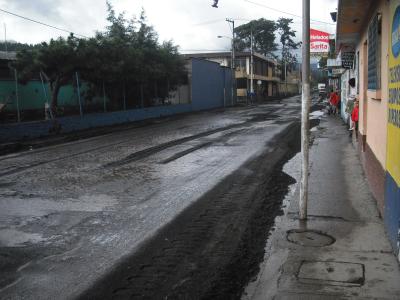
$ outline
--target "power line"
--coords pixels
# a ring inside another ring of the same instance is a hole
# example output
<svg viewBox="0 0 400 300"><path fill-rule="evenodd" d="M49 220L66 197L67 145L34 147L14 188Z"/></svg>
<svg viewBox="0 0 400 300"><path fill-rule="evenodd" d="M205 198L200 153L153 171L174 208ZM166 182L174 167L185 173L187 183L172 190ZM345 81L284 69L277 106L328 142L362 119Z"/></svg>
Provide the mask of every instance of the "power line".
<svg viewBox="0 0 400 300"><path fill-rule="evenodd" d="M227 49L183 49L179 51L184 52L209 52L207 51L214 52L228 52L231 50Z"/></svg>
<svg viewBox="0 0 400 300"><path fill-rule="evenodd" d="M64 29L48 24L23 16L6 10L0 8L0 11L26 20L42 25L48 27L61 31L74 34L74 35L79 36L86 38L88 38L88 37L81 34L78 34L68 30Z"/></svg>
<svg viewBox="0 0 400 300"><path fill-rule="evenodd" d="M190 25L193 27L200 26L209 25L225 21L224 19L219 19L217 20L212 20L194 24ZM233 20L241 22L250 22L254 20L255 19L239 18L233 18ZM314 24L318 24L323 23L326 25L331 25L331 26L335 25L335 24L323 22L324 21L312 21L309 23ZM302 24L302 22L297 21L293 21L294 24ZM302 18L299 16L295 16L300 18Z"/></svg>
<svg viewBox="0 0 400 300"><path fill-rule="evenodd" d="M225 21L224 19L218 19L216 20L212 20L199 23L195 24L192 24L192 26L199 26L212 24L220 22Z"/></svg>
<svg viewBox="0 0 400 300"><path fill-rule="evenodd" d="M287 12L277 9L270 7L260 3L255 2L248 0L243 0L246 2L259 6L281 13L292 16L298 18L302 19L302 16L297 15L292 13ZM336 25L333 23L331 23L314 19L312 19L310 20L314 22L321 23L331 25Z"/></svg>

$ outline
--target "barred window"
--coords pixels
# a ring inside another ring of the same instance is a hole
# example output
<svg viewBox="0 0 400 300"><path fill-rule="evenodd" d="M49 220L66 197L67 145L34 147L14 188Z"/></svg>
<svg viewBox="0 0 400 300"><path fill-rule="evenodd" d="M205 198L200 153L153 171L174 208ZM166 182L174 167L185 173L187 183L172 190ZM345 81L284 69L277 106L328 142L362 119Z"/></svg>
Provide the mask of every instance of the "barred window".
<svg viewBox="0 0 400 300"><path fill-rule="evenodd" d="M368 89L373 90L379 90L381 87L381 15L377 14L373 19L370 24L368 30Z"/></svg>

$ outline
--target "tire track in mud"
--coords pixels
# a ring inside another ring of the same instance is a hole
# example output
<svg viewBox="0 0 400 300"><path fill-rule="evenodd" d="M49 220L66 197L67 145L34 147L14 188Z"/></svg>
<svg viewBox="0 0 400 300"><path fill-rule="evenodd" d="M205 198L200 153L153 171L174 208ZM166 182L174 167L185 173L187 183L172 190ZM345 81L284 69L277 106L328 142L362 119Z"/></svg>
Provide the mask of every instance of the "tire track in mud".
<svg viewBox="0 0 400 300"><path fill-rule="evenodd" d="M105 168L121 166L148 157L166 149L179 145L183 143L205 137L217 133L241 127L246 127L251 125L251 123L259 122L271 119L272 112L268 112L262 116L254 117L249 120L239 123L223 127L205 131L203 132L167 142L135 152L122 159L104 165ZM7 170L0 173L0 178L3 177L20 173L27 170L51 163L68 159L96 151L102 150L132 141L128 138L119 142L88 149L60 157L34 162L36 163L21 163L13 165ZM28 154L20 154L25 156ZM40 150L42 153L44 150Z"/></svg>
<svg viewBox="0 0 400 300"><path fill-rule="evenodd" d="M114 161L103 166L105 167L117 167L146 158L169 148L191 141L218 133L226 131L237 128L245 127L249 127L253 123L266 121L275 119L276 117L269 114L265 114L261 116L252 117L253 118L244 122L210 130L186 137L174 140L151 147L135 152L120 160Z"/></svg>
<svg viewBox="0 0 400 300"><path fill-rule="evenodd" d="M123 261L85 293L79 299L239 299L248 280L257 273L258 266L263 258L265 243L275 218L281 211L281 203L293 179L282 172L282 165L299 150L299 123L295 122L269 144L274 148L259 157L249 161L209 192L179 215L176 219L161 229L157 235L143 245L140 250Z"/></svg>

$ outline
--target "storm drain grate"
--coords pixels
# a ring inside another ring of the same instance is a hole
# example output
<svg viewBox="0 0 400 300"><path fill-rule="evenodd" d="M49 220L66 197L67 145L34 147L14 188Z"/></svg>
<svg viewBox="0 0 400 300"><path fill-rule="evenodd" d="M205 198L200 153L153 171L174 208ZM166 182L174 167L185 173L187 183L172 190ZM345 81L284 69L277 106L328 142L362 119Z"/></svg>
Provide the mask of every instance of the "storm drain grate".
<svg viewBox="0 0 400 300"><path fill-rule="evenodd" d="M324 285L353 287L361 286L365 283L365 268L363 264L346 262L320 261L302 261L297 276L298 281L302 283L311 284Z"/></svg>
<svg viewBox="0 0 400 300"><path fill-rule="evenodd" d="M287 240L292 243L298 244L303 246L314 247L322 247L332 245L336 240L331 236L325 233L315 230L304 230L294 229L287 232Z"/></svg>

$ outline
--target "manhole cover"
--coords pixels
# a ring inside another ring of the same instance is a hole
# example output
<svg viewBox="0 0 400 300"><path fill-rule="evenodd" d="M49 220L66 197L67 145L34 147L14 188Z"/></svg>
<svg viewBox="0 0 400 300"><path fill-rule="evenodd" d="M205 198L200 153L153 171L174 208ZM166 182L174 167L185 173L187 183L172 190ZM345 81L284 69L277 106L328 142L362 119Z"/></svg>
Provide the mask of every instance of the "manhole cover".
<svg viewBox="0 0 400 300"><path fill-rule="evenodd" d="M328 246L334 243L335 239L331 236L325 233L319 231L313 230L299 230L295 229L293 230L289 230L287 233L287 240L290 242L304 246L313 247L321 247Z"/></svg>
<svg viewBox="0 0 400 300"><path fill-rule="evenodd" d="M365 281L365 268L363 264L346 262L318 261L302 261L297 277L299 282L309 284L311 284L341 286L362 286Z"/></svg>

